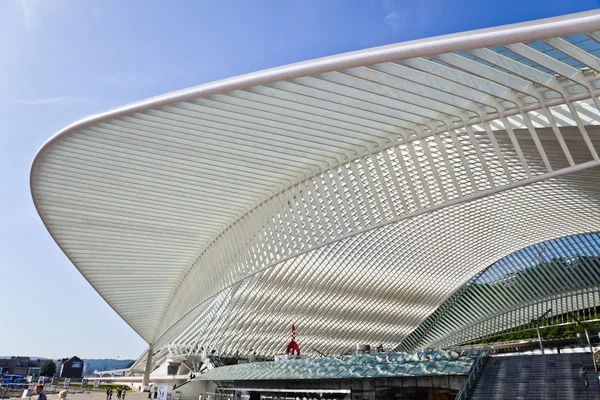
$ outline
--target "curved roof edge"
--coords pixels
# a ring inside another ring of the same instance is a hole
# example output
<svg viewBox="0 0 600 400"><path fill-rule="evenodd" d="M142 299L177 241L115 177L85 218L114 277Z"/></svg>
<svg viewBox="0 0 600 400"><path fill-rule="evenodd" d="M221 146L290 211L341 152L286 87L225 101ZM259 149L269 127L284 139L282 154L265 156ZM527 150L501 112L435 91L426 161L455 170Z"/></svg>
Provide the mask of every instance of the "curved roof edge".
<svg viewBox="0 0 600 400"><path fill-rule="evenodd" d="M471 49L515 42L527 42L555 36L564 36L588 30L596 30L600 25L600 9L590 11L508 25L427 38L350 52L282 66L242 75L158 96L92 115L77 121L58 132L46 141L37 152L32 164L30 176L31 177L44 150L60 137L86 125L136 112L140 112L174 103L200 98L257 85L262 85L277 81L294 79L298 77L396 60Z"/></svg>

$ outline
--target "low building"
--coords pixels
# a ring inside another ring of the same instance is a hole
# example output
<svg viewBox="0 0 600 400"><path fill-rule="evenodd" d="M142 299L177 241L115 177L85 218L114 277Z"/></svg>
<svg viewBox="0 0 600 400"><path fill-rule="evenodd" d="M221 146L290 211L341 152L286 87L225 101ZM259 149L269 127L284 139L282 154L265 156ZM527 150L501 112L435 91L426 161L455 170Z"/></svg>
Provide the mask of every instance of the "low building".
<svg viewBox="0 0 600 400"><path fill-rule="evenodd" d="M60 371L59 378L81 379L83 376L84 364L83 360L75 356L69 358L63 358L60 362Z"/></svg>
<svg viewBox="0 0 600 400"><path fill-rule="evenodd" d="M8 374L21 375L23 376L34 375L37 373L38 377L41 363L41 359L33 360L28 357L18 356L13 356L8 359L0 359L0 370L2 374Z"/></svg>

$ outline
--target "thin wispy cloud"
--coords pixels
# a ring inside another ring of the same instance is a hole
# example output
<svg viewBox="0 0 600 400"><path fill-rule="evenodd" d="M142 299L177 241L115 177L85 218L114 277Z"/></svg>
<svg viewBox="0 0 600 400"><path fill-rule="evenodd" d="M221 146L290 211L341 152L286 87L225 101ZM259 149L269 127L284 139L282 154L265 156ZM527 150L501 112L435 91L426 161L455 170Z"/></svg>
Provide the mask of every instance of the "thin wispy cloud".
<svg viewBox="0 0 600 400"><path fill-rule="evenodd" d="M432 15L439 14L439 10L443 8L444 3L443 0L429 0L426 2L422 0L413 0L410 2L405 2L389 0L381 0L381 7L384 12L384 23L390 27L395 33L410 32L413 36L417 30L426 25L426 21L432 18Z"/></svg>
<svg viewBox="0 0 600 400"><path fill-rule="evenodd" d="M384 18L384 19L387 24L395 31L399 30L403 27L405 23L405 19L400 12L395 11L390 13Z"/></svg>
<svg viewBox="0 0 600 400"><path fill-rule="evenodd" d="M0 102L5 103L25 105L35 106L40 105L61 104L65 105L77 103L82 102L84 99L72 96L60 96L58 97L54 97L31 99L20 99L4 100L0 100Z"/></svg>
<svg viewBox="0 0 600 400"><path fill-rule="evenodd" d="M29 30L33 28L37 23L37 18L38 14L39 6L43 0L20 0L20 2L23 14L25 28Z"/></svg>

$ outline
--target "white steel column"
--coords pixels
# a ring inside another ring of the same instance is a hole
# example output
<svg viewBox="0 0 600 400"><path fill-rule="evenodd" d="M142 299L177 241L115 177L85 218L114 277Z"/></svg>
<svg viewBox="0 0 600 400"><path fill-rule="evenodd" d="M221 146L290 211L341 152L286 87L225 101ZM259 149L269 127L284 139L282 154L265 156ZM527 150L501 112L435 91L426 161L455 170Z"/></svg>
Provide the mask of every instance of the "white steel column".
<svg viewBox="0 0 600 400"><path fill-rule="evenodd" d="M147 356L143 379L142 383L142 387L145 387L149 385L149 379L152 367L152 359L154 350L154 346L151 342L147 351Z"/></svg>

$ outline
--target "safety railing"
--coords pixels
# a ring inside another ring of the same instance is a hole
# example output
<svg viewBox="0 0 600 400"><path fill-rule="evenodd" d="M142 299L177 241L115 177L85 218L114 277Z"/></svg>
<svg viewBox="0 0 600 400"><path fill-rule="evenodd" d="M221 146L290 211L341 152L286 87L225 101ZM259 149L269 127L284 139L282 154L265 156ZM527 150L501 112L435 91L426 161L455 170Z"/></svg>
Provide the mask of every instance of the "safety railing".
<svg viewBox="0 0 600 400"><path fill-rule="evenodd" d="M479 355L474 363L472 368L466 380L464 385L456 397L456 400L465 400L469 398L473 391L481 375L485 365L486 360L489 356L489 346L484 346L481 350Z"/></svg>

